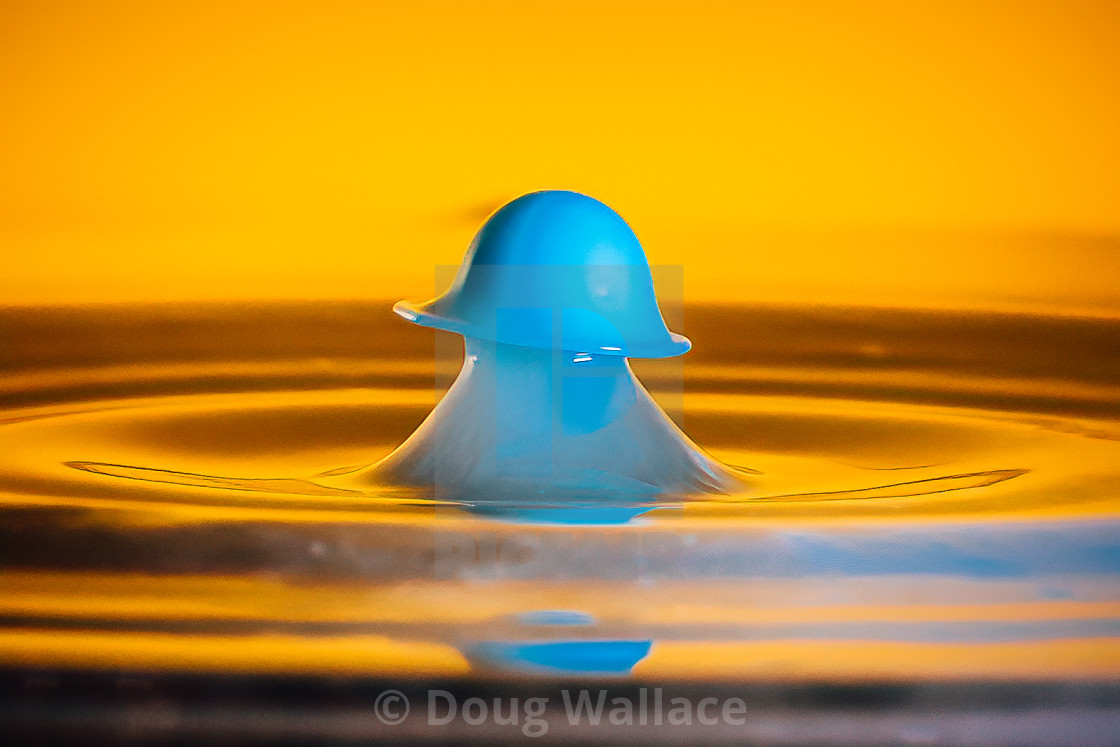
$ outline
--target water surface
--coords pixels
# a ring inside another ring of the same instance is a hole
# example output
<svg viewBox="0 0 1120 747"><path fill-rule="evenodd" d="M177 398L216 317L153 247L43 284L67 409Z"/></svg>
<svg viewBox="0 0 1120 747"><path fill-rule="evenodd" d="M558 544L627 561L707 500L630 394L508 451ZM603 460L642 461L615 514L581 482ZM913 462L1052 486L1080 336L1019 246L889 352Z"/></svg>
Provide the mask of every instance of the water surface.
<svg viewBox="0 0 1120 747"><path fill-rule="evenodd" d="M666 496L605 511L592 495L566 504L436 500L422 491L348 484L345 476L387 454L419 424L456 374L456 342L393 318L386 304L8 309L0 312L0 619L0 665L14 671L72 670L379 678L405 682L434 678L490 683L588 677L636 683L895 683L1110 683L1120 680L1120 323L1105 319L854 309L759 307L687 308L684 329L696 346L683 360L633 362L640 379L697 443L725 462L754 471L751 489L728 496Z"/></svg>

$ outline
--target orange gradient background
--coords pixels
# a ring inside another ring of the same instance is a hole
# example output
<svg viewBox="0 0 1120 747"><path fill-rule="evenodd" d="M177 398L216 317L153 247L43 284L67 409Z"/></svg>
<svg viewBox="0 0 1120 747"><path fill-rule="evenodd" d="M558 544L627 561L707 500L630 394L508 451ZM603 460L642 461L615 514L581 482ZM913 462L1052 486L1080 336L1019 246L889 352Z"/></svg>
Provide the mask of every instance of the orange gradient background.
<svg viewBox="0 0 1120 747"><path fill-rule="evenodd" d="M1101 1L661 3L107 2L7 0L0 8L0 302L22 304L289 298L338 299L426 296L432 289L433 266L457 263L475 228L494 207L528 190L568 187L612 204L635 227L653 263L685 265L685 300L764 301L1025 309L1118 315L1120 303L1120 2Z"/></svg>

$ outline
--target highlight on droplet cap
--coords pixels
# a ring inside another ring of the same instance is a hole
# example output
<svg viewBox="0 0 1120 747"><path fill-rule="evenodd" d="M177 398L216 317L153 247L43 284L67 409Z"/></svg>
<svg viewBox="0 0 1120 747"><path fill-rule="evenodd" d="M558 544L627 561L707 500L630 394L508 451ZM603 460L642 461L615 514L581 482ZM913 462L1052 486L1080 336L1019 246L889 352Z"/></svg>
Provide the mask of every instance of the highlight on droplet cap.
<svg viewBox="0 0 1120 747"><path fill-rule="evenodd" d="M451 287L439 297L423 303L397 302L393 311L412 322L477 338L522 346L631 357L662 358L687 353L692 343L667 328L658 306L648 260L633 230L615 211L597 200L575 192L555 190L529 193L503 206L486 221L473 239Z"/></svg>

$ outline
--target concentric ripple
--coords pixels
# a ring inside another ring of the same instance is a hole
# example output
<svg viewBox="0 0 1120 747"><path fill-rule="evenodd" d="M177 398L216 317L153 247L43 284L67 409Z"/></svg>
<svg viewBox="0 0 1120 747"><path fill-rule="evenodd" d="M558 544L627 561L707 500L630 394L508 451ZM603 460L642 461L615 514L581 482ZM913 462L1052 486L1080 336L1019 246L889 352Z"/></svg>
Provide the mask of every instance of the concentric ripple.
<svg viewBox="0 0 1120 747"><path fill-rule="evenodd" d="M573 672L647 679L1120 679L1120 324L1108 320L843 309L707 308L685 310L696 353L680 361L634 362L640 378L696 442L724 461L754 471L752 490L730 496L664 496L631 505L587 496L526 496L525 501L436 500L422 491L349 484L348 475L386 454L420 423L458 369L455 344L395 321L382 305L4 310L0 389L0 662L8 665L225 671L363 673L381 676L572 676Z"/></svg>

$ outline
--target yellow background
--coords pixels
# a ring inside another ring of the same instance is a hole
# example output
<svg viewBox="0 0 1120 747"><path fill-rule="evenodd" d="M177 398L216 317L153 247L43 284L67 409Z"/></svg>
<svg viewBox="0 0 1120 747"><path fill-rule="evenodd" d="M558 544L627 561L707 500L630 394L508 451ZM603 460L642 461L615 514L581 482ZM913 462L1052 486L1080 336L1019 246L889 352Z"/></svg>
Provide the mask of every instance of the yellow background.
<svg viewBox="0 0 1120 747"><path fill-rule="evenodd" d="M494 207L528 190L565 187L592 194L616 208L635 227L653 263L685 265L685 299L1013 308L1120 315L1120 2L686 2L680 3L129 2L4 0L0 13L0 301L15 304L158 300L424 297L432 291L433 266L457 263L476 226Z"/></svg>

